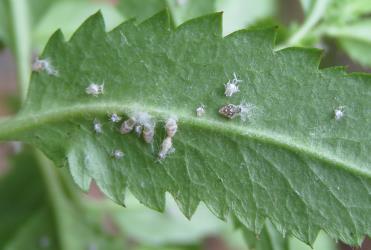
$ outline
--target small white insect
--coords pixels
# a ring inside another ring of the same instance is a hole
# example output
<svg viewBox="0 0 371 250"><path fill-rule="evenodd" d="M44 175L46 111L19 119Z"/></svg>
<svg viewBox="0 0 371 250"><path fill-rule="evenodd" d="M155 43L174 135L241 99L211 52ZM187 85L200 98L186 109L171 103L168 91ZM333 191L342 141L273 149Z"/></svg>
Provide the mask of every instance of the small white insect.
<svg viewBox="0 0 371 250"><path fill-rule="evenodd" d="M155 132L154 128L155 128L154 126L150 126L144 125L143 128L143 137L146 143L152 143L153 141L154 136Z"/></svg>
<svg viewBox="0 0 371 250"><path fill-rule="evenodd" d="M50 62L50 60L48 59L39 59L37 58L33 61L32 66L32 71L40 72L41 71L45 71L48 75L52 75L56 76L58 75L58 71L54 69L54 68Z"/></svg>
<svg viewBox="0 0 371 250"><path fill-rule="evenodd" d="M165 127L167 134L168 137L174 137L175 133L176 134L178 126L177 124L177 120L174 118L169 118L166 122Z"/></svg>
<svg viewBox="0 0 371 250"><path fill-rule="evenodd" d="M99 95L104 93L104 82L101 84L91 83L87 88L86 86L85 92L89 95L91 95L97 97Z"/></svg>
<svg viewBox="0 0 371 250"><path fill-rule="evenodd" d="M225 96L230 97L234 94L240 91L238 86L241 81L242 83L242 80L238 79L236 75L236 73L233 73L234 78L231 80L229 80L225 85L224 83L225 89Z"/></svg>
<svg viewBox="0 0 371 250"><path fill-rule="evenodd" d="M120 150L117 149L112 152L112 157L114 157L116 159L120 159L124 157L124 153Z"/></svg>
<svg viewBox="0 0 371 250"><path fill-rule="evenodd" d="M344 117L345 113L345 106L341 106L337 107L334 111L334 117L336 121L338 121Z"/></svg>
<svg viewBox="0 0 371 250"><path fill-rule="evenodd" d="M112 113L109 117L109 120L112 122L116 123L120 121L121 121L122 117L118 116L116 113Z"/></svg>
<svg viewBox="0 0 371 250"><path fill-rule="evenodd" d="M172 147L172 138L170 137L166 137L162 143L161 145L161 149L158 155L159 159L161 160L165 158L171 151Z"/></svg>
<svg viewBox="0 0 371 250"><path fill-rule="evenodd" d="M120 128L120 133L122 134L126 134L131 132L136 124L136 119L134 118L130 118L126 120L122 123L122 124Z"/></svg>
<svg viewBox="0 0 371 250"><path fill-rule="evenodd" d="M100 120L94 119L93 124L94 131L97 133L101 133L103 132L102 128L102 124L98 121Z"/></svg>
<svg viewBox="0 0 371 250"><path fill-rule="evenodd" d="M197 117L200 117L204 115L206 111L205 110L205 105L201 104L198 108L197 106L196 113Z"/></svg>
<svg viewBox="0 0 371 250"><path fill-rule="evenodd" d="M139 124L137 124L136 126L135 124L134 130L138 137L140 137L140 135L141 135L143 130L143 126Z"/></svg>

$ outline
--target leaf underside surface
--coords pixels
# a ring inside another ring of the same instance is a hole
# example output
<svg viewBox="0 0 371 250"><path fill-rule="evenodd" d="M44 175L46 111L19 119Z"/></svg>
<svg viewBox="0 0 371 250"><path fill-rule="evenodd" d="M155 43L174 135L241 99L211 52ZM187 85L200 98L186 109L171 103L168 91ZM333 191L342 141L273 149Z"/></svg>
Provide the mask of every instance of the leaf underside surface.
<svg viewBox="0 0 371 250"><path fill-rule="evenodd" d="M107 33L100 13L93 15L76 32L67 43L59 30L52 36L41 57L49 60L58 72L57 77L43 72L33 72L28 97L20 113L13 119L0 123L0 138L21 140L37 146L59 165L68 165L76 183L86 191L94 178L105 194L118 203L124 204L124 194L127 187L143 204L160 211L164 210L165 192L171 192L185 216L191 217L201 200L220 218L224 219L232 215L248 228L258 233L267 218L284 234L289 233L308 243L312 243L321 228L332 237L354 245L359 244L365 235L371 235L371 140L369 132L371 128L371 76L364 74L347 74L342 67L319 69L320 52L314 49L292 48L274 51L275 30L242 30L222 38L222 15L218 13L191 20L174 29L167 12L162 12L138 25L133 21L128 21ZM116 112L126 119L138 112L148 112L157 123L153 144L147 144L134 133L122 135L118 132L120 124L109 122L107 114ZM165 136L164 120L175 115L178 121L178 131L173 139L174 152L161 161L156 160ZM239 117L230 120L218 115L218 109L225 104L239 104L245 102L254 107L245 122ZM224 97L224 84L233 78L234 71L242 81L239 85L240 91L231 97ZM104 94L94 97L84 92L91 82L104 83ZM197 118L194 111L201 103L206 106L206 114ZM96 119L102 123L102 133L95 133L92 122ZM112 158L112 151L121 149L125 155L122 159ZM338 121L334 117L334 110L340 107L344 114Z"/></svg>

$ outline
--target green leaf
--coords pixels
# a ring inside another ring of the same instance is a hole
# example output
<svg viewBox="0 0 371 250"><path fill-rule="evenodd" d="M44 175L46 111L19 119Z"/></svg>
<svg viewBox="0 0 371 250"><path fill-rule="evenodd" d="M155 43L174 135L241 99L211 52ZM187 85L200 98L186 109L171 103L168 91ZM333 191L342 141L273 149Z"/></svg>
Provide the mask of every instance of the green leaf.
<svg viewBox="0 0 371 250"><path fill-rule="evenodd" d="M139 0L120 0L118 3L117 7L124 16L128 18L135 18L140 22L152 16L153 15L166 7L166 1L164 0L145 0L147 1Z"/></svg>
<svg viewBox="0 0 371 250"><path fill-rule="evenodd" d="M202 1L196 0L119 0L118 8L123 15L128 18L131 17L136 18L139 23L167 7L172 14L175 24L180 24L193 18L219 11L224 13L223 31L224 34L228 34L239 29L241 29L258 21L275 15L277 8L277 4L275 0L263 0L259 1L249 0L204 0Z"/></svg>
<svg viewBox="0 0 371 250"><path fill-rule="evenodd" d="M278 1L274 0L262 0L258 1L252 0L220 0L216 2L216 11L223 11L223 34L228 34L237 30L245 28L257 22L267 18L273 18L277 13L278 5ZM273 27L274 25L270 26Z"/></svg>
<svg viewBox="0 0 371 250"><path fill-rule="evenodd" d="M370 1L366 0L345 0L341 1L333 1L329 8L323 24L319 28L324 34L336 39L347 54L356 62L364 66L371 67L371 61L370 57L371 43L370 32L371 18L370 20L371 8Z"/></svg>
<svg viewBox="0 0 371 250"><path fill-rule="evenodd" d="M271 223L267 222L263 229L259 235L256 235L255 233L245 229L243 227L241 228L245 239L248 246L248 249L263 250L289 250L288 246L289 242L289 237L284 238L274 227Z"/></svg>
<svg viewBox="0 0 371 250"><path fill-rule="evenodd" d="M304 14L308 14L311 9L312 8L314 3L317 0L300 0L300 1L302 7L302 11L303 9Z"/></svg>
<svg viewBox="0 0 371 250"><path fill-rule="evenodd" d="M325 22L329 22L339 24L343 24L353 22L363 18L371 12L371 6L369 0L343 0L339 1L335 0L331 0L331 3L327 11L327 15L325 17Z"/></svg>
<svg viewBox="0 0 371 250"><path fill-rule="evenodd" d="M87 190L91 179L95 179L101 190L116 202L124 204L125 188L129 189L143 204L160 211L164 210L165 192L172 194L185 215L190 218L201 200L221 219L233 214L243 225L259 233L267 218L283 233L289 233L308 243L313 242L321 228L332 237L354 245L360 243L364 235L370 235L371 174L369 150L371 146L369 113L371 77L365 74L348 74L341 68L318 69L320 54L317 50L293 48L277 51L273 51L275 30L244 30L222 38L221 15L215 14L192 20L173 30L167 14L161 13L139 25L127 21L109 33L105 32L102 16L98 13L87 20L67 43L60 32L56 32L49 42L41 58L48 58L59 75L49 75L44 71L33 74L28 97L21 112L14 118L0 123L0 139L20 139L38 147L59 165L68 165L75 180L82 189ZM109 122L107 114L114 112L127 118L140 112L148 112L157 123L153 144L148 144L134 134L122 135L117 131L120 125ZM156 159L165 136L164 121L171 116L177 116L179 129L173 140L176 151L161 161ZM240 104L247 101L254 107L248 120L226 119L218 114L218 109L228 103ZM233 77L234 71L242 81L239 92L230 98L224 96L224 84ZM104 82L104 94L96 97L88 95L85 91L91 82ZM206 115L197 118L194 111L201 103L206 105ZM95 119L102 123L102 133L96 133L92 127ZM344 116L336 120L333 110L343 106ZM112 158L112 152L117 149L126 154L122 159Z"/></svg>
<svg viewBox="0 0 371 250"><path fill-rule="evenodd" d="M338 248L334 241L331 240L327 235L322 232L320 232L312 248L306 245L298 240L294 238L290 238L289 241L289 249L294 250L324 250L322 249L329 250L337 250Z"/></svg>
<svg viewBox="0 0 371 250"><path fill-rule="evenodd" d="M56 234L50 230L50 223L44 223L49 221L44 219L50 213L43 204L45 204L45 191L41 182L37 181L40 177L40 173L35 170L36 165L35 160L30 153L16 157L12 162L13 167L10 172L0 178L0 196L1 202L0 211L0 249L23 249L28 245L27 249L38 249L41 237L48 237L50 243L55 243ZM26 239L30 240L21 248L14 248L24 243ZM51 235L45 235L50 231Z"/></svg>
<svg viewBox="0 0 371 250"><path fill-rule="evenodd" d="M352 24L340 26L332 26L328 27L323 31L326 35L337 39L341 46L350 56L353 60L365 66L371 67L371 39L370 35L371 29L371 19L367 20L363 20Z"/></svg>
<svg viewBox="0 0 371 250"><path fill-rule="evenodd" d="M166 210L162 213L150 210L139 203L133 196L129 195L126 201L126 209L115 210L111 213L114 221L124 233L137 241L150 246L163 245L180 245L193 244L200 241L205 237L209 235L219 235L226 230L226 224L219 220L209 212L205 206L199 206L191 221L187 220L179 211L171 197L167 197Z"/></svg>
<svg viewBox="0 0 371 250"><path fill-rule="evenodd" d="M370 50L371 46L369 33L371 21L370 17L371 11L370 0L343 0L341 1L329 0L327 5L322 10L311 27L301 32L300 40L296 39L291 44L303 43L304 37L308 40L312 40L312 44L317 43L320 41L321 36L328 36L335 39L349 56L350 56L352 60L364 66L370 66ZM302 1L302 6L306 9L307 19L313 16L314 7L325 3L325 1L320 1ZM300 30L306 27L305 23ZM292 41L297 34L295 34L291 40Z"/></svg>
<svg viewBox="0 0 371 250"><path fill-rule="evenodd" d="M82 210L63 188L60 172L50 166L44 169L42 165L49 162L42 157L38 159L30 150L26 150L14 158L12 170L0 179L0 197L1 201L0 212L0 248L6 250L33 249L37 250L42 249L64 250L71 249L87 249L91 246L101 247L107 249L122 249L123 245L119 237L115 238L102 231L100 217L87 218L87 210ZM63 185L69 185L65 181Z"/></svg>
<svg viewBox="0 0 371 250"><path fill-rule="evenodd" d="M72 34L86 18L99 10L101 10L108 28L110 29L116 26L124 20L115 8L107 3L93 3L85 1L75 2L77 1L59 1L54 4L44 13L42 17L34 28L33 35L34 44L41 49L44 47L48 39L53 33L57 29L61 28L66 37L70 37Z"/></svg>

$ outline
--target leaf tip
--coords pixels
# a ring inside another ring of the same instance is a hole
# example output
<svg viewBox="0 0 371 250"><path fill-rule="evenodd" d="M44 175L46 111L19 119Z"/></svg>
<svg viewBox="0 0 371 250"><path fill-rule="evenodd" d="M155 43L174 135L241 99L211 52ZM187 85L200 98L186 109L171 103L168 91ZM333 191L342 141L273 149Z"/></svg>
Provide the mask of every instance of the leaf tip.
<svg viewBox="0 0 371 250"><path fill-rule="evenodd" d="M222 12L215 12L217 13L213 13L198 17L192 19L183 23L179 26L177 27L177 31L189 29L197 31L197 33L200 33L205 31L218 37L222 37Z"/></svg>
<svg viewBox="0 0 371 250"><path fill-rule="evenodd" d="M165 29L169 30L174 28L174 24L168 8L166 8L161 11L157 13L140 23L139 27L149 26L151 25L155 25L159 26L163 29Z"/></svg>
<svg viewBox="0 0 371 250"><path fill-rule="evenodd" d="M78 40L80 37L83 38L89 37L90 40L92 36L102 37L102 33L105 33L105 24L102 12L103 11L99 10L97 12L87 18L79 27L75 32L69 41Z"/></svg>
<svg viewBox="0 0 371 250"><path fill-rule="evenodd" d="M65 38L63 33L60 28L52 34L47 43L41 56L44 57L46 53L47 54L52 53L55 49L55 48L60 46L64 44L65 42Z"/></svg>
<svg viewBox="0 0 371 250"><path fill-rule="evenodd" d="M178 196L179 197L173 195L174 198L180 210L188 220L191 220L192 217L196 211L200 203L200 201L197 197L197 199L195 199L192 197L182 195Z"/></svg>
<svg viewBox="0 0 371 250"><path fill-rule="evenodd" d="M292 47L289 47L276 51L276 52L278 56L284 55L287 58L293 63L302 65L311 66L316 69L318 69L322 59L323 55L323 50L315 48Z"/></svg>

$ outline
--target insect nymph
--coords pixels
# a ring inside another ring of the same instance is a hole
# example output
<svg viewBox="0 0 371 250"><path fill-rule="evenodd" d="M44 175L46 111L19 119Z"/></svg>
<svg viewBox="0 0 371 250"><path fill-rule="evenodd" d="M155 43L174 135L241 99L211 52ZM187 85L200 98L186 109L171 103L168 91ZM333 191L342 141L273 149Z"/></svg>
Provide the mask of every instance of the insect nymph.
<svg viewBox="0 0 371 250"><path fill-rule="evenodd" d="M104 83L100 84L92 83L87 87L86 86L85 92L89 95L91 95L97 97L99 95L104 93Z"/></svg>
<svg viewBox="0 0 371 250"><path fill-rule="evenodd" d="M116 159L120 159L124 157L124 154L121 150L117 149L113 151L111 155L112 157Z"/></svg>
<svg viewBox="0 0 371 250"><path fill-rule="evenodd" d="M254 113L254 112L256 109L254 105L248 103L244 103L244 102L238 105L232 104L227 104L223 106L219 109L219 114L227 118L232 119L236 118L238 115L242 121L245 121L250 119Z"/></svg>
<svg viewBox="0 0 371 250"><path fill-rule="evenodd" d="M177 132L177 128L178 128L177 122L175 118L169 118L166 122L165 127L167 134L168 137L174 137L175 133Z"/></svg>
<svg viewBox="0 0 371 250"><path fill-rule="evenodd" d="M130 118L126 120L122 123L122 124L120 128L120 132L121 134L125 134L130 133L133 129L136 123L136 119L134 118Z"/></svg>
<svg viewBox="0 0 371 250"><path fill-rule="evenodd" d="M242 80L239 80L236 75L236 73L233 73L234 78L231 80L229 80L225 85L224 83L225 89L225 96L230 97L234 94L240 91L238 86L241 81L242 83Z"/></svg>
<svg viewBox="0 0 371 250"><path fill-rule="evenodd" d="M40 72L41 71L45 71L47 74L56 76L58 75L58 71L54 69L54 68L48 59L40 59L36 58L32 64L32 71Z"/></svg>
<svg viewBox="0 0 371 250"><path fill-rule="evenodd" d="M345 112L345 108L344 106L341 106L337 107L334 111L334 117L336 121L338 121L344 117Z"/></svg>
<svg viewBox="0 0 371 250"><path fill-rule="evenodd" d="M240 105L229 104L222 106L219 110L219 114L220 114L225 117L231 119L235 118L235 117L241 113L241 109L242 110Z"/></svg>
<svg viewBox="0 0 371 250"><path fill-rule="evenodd" d="M97 133L101 133L103 132L102 128L102 124L98 121L100 120L94 119L93 124L94 131Z"/></svg>
<svg viewBox="0 0 371 250"><path fill-rule="evenodd" d="M112 113L109 117L109 120L114 123L115 123L119 122L122 118L118 115L116 113Z"/></svg>
<svg viewBox="0 0 371 250"><path fill-rule="evenodd" d="M201 104L198 108L197 106L196 113L197 117L202 117L205 113L206 112L205 109L205 105Z"/></svg>
<svg viewBox="0 0 371 250"><path fill-rule="evenodd" d="M161 145L161 149L158 155L158 156L160 160L165 159L168 154L172 152L172 137L166 137L162 143Z"/></svg>

